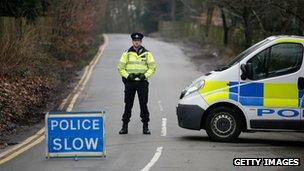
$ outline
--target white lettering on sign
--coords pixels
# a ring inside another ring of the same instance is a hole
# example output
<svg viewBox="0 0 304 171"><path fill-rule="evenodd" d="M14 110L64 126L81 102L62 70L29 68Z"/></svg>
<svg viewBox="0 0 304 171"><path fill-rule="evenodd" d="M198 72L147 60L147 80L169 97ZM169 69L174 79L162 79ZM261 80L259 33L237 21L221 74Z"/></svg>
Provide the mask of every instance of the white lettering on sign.
<svg viewBox="0 0 304 171"><path fill-rule="evenodd" d="M59 122L59 126L61 130L67 130L69 127L68 121L67 120L63 120Z"/></svg>
<svg viewBox="0 0 304 171"><path fill-rule="evenodd" d="M51 130L53 130L55 129L53 128L58 126L58 121L54 120L51 120Z"/></svg>
<svg viewBox="0 0 304 171"><path fill-rule="evenodd" d="M91 121L86 119L82 122L82 126L85 130L89 130L91 128L90 125L87 127L85 125L86 121L87 122L90 124Z"/></svg>
<svg viewBox="0 0 304 171"><path fill-rule="evenodd" d="M83 147L83 142L81 138L75 138L72 143L72 147L73 146L75 150L81 150ZM79 144L77 147L76 144Z"/></svg>
<svg viewBox="0 0 304 171"><path fill-rule="evenodd" d="M88 142L87 139L85 139L86 145L88 149L94 148L93 149L95 150L97 148L98 138L95 138L95 142L93 138L90 138Z"/></svg>
<svg viewBox="0 0 304 171"><path fill-rule="evenodd" d="M91 150L96 150L99 138L80 138L78 137L74 139L73 138L72 143L68 144L68 138L60 139L57 138L53 140L53 145L54 145L53 149L57 151L63 150L84 150L82 149ZM73 146L68 146L71 145Z"/></svg>
<svg viewBox="0 0 304 171"><path fill-rule="evenodd" d="M53 143L55 147L52 149L56 150L60 150L62 147L62 145L60 143L61 140L57 138L53 140Z"/></svg>
<svg viewBox="0 0 304 171"><path fill-rule="evenodd" d="M99 130L100 129L98 120L94 119L96 120L93 120L93 130Z"/></svg>
<svg viewBox="0 0 304 171"><path fill-rule="evenodd" d="M59 121L57 120L51 120L51 130L55 130L56 128L64 131L69 130L82 130L80 129L88 130L92 129L95 130L99 130L100 128L100 122L98 119L88 120L90 119L79 120L81 119L75 120L66 120L64 119Z"/></svg>
<svg viewBox="0 0 304 171"><path fill-rule="evenodd" d="M71 147L68 147L68 141L65 137L64 142L64 149L67 150L71 150Z"/></svg>

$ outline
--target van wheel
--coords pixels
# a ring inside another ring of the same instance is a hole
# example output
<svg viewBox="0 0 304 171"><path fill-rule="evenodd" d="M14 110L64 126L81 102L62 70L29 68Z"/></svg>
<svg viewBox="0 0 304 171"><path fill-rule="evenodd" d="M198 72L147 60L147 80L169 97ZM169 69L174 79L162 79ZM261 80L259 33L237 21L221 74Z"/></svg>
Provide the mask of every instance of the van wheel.
<svg viewBox="0 0 304 171"><path fill-rule="evenodd" d="M212 110L211 110L206 119L206 126L205 128L208 135L212 140L219 141L231 141L238 137L240 135L241 131L241 122L239 114L234 110L230 108L226 107L219 107Z"/></svg>

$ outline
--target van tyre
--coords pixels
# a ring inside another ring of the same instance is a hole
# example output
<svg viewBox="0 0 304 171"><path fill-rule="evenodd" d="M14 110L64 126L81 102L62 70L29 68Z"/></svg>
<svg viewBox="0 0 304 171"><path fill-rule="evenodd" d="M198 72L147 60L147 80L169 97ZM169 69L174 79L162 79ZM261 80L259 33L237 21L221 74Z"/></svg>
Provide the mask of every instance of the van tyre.
<svg viewBox="0 0 304 171"><path fill-rule="evenodd" d="M240 135L241 131L241 120L238 112L232 109L233 108L223 107L219 107L210 111L208 115L207 115L205 127L207 133L210 138L215 141L221 141L225 142L234 140L235 139Z"/></svg>

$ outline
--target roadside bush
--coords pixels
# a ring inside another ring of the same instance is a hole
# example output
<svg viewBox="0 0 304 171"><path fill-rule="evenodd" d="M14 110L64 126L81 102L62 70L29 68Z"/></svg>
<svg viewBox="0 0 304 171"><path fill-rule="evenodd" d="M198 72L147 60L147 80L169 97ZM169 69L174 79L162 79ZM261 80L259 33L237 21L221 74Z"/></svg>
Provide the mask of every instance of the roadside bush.
<svg viewBox="0 0 304 171"><path fill-rule="evenodd" d="M28 125L40 121L44 116L45 110L49 110L56 109L64 96L68 93L67 89L71 87L70 82L74 80L75 73L87 64L95 55L103 39L99 34L102 32L101 25L105 10L105 0L95 1L86 0L72 1L65 1L53 0L41 5L38 0L34 2L31 7L26 6L26 2L20 1L12 2L8 1L3 3L5 11L0 17L0 61L1 65L0 72L0 149L5 141L5 135L9 135L10 133L21 125ZM36 16L30 19L23 14L30 11L38 12Z"/></svg>
<svg viewBox="0 0 304 171"><path fill-rule="evenodd" d="M36 49L36 39L35 35L34 30L29 30L31 31L26 32L22 38L18 39L12 36L6 35L4 35L2 39L0 41L0 61L1 65L0 72L1 75L11 75L20 74L23 76L27 75L28 73L29 68L33 65L34 60L37 56L38 55Z"/></svg>

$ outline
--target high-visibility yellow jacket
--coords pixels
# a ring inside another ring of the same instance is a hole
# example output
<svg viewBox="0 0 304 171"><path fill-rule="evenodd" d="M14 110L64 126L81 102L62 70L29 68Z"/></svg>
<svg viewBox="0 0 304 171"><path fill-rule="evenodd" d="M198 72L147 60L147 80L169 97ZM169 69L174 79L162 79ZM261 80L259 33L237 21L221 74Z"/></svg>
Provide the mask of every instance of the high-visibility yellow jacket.
<svg viewBox="0 0 304 171"><path fill-rule="evenodd" d="M151 78L151 77L155 72L156 68L156 64L153 57L151 53L142 46L138 49L138 53L132 46L130 49L123 53L118 64L118 69L119 73L122 77L126 78L132 73L137 74L141 74L141 73L145 75L147 79ZM138 77L137 79L136 77L135 81L139 81Z"/></svg>

